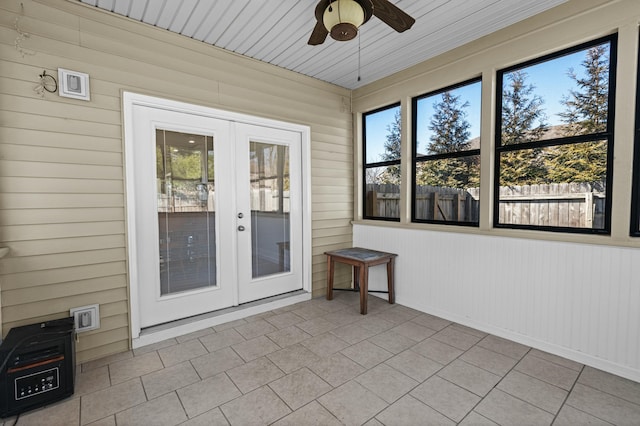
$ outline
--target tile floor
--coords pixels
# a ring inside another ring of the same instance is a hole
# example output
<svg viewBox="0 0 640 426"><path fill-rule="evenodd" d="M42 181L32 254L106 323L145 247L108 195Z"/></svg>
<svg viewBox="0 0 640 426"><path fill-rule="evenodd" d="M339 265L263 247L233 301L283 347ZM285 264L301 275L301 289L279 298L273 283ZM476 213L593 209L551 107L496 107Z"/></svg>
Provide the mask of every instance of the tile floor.
<svg viewBox="0 0 640 426"><path fill-rule="evenodd" d="M356 293L338 292L333 302L320 298L165 341L158 344L83 364L78 370L75 396L52 406L22 414L17 425L224 425L412 425L640 425L640 384L583 365L398 305L390 305L378 298L369 296L369 315L360 316ZM4 425L12 425L16 418L7 418Z"/></svg>

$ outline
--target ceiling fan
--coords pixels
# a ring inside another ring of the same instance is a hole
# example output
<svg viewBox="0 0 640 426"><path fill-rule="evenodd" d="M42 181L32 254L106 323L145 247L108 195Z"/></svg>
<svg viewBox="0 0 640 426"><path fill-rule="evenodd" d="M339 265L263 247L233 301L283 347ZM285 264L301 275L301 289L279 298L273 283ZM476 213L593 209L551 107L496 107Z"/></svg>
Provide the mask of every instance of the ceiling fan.
<svg viewBox="0 0 640 426"><path fill-rule="evenodd" d="M315 14L317 22L308 41L308 45L318 45L323 43L329 33L334 40L344 41L353 39L357 34L359 27L370 19L372 15L378 18L398 32L409 30L416 20L387 0L320 0L315 9Z"/></svg>

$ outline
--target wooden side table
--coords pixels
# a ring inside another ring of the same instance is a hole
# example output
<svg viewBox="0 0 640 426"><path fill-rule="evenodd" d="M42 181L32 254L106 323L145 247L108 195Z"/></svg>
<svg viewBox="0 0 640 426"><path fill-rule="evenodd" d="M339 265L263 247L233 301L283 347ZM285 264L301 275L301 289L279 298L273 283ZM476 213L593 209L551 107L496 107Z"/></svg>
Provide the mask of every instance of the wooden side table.
<svg viewBox="0 0 640 426"><path fill-rule="evenodd" d="M360 306L361 314L365 315L367 311L368 281L368 267L383 264L387 265L388 300L390 304L394 304L394 261L397 254L389 253L357 247L351 248L328 251L324 253L327 257L327 287L326 300L333 300L333 282L334 278L335 262L347 264L353 266L354 285L354 291L360 291Z"/></svg>

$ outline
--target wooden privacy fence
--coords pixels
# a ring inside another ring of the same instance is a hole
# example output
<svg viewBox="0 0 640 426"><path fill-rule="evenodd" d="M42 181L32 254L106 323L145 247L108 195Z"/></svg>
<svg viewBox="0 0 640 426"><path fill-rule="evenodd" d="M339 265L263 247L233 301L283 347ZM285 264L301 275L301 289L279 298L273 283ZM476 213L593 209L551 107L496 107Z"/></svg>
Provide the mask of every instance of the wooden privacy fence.
<svg viewBox="0 0 640 426"><path fill-rule="evenodd" d="M586 183L555 183L553 184L529 185L505 187L500 187L499 222L505 224L521 224L543 226L604 229L605 201L604 183L593 185Z"/></svg>
<svg viewBox="0 0 640 426"><path fill-rule="evenodd" d="M505 187L500 187L499 220L501 224L519 224L543 226L603 229L604 225L605 195L603 190L604 184L593 185L585 183L559 183L555 184L529 185ZM415 197L415 219L436 220L466 222L479 222L479 188L462 189L427 186L417 186ZM400 185L384 184L366 184L367 200L366 210L368 215L379 217L400 217Z"/></svg>

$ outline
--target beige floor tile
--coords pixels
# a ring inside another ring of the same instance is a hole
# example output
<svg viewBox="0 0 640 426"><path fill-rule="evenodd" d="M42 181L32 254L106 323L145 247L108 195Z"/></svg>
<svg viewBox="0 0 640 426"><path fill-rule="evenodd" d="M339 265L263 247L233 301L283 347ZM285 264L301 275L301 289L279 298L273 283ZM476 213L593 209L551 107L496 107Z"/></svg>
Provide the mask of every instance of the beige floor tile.
<svg viewBox="0 0 640 426"><path fill-rule="evenodd" d="M640 405L640 383L629 380L591 367L585 367L580 376L577 382L591 387L621 398L633 403Z"/></svg>
<svg viewBox="0 0 640 426"><path fill-rule="evenodd" d="M431 338L459 349L465 351L469 349L482 339L475 335L467 333L450 325L432 336Z"/></svg>
<svg viewBox="0 0 640 426"><path fill-rule="evenodd" d="M133 350L134 356L137 356L154 351L177 344L177 340L172 338L173 339L168 339L152 344L137 348Z"/></svg>
<svg viewBox="0 0 640 426"><path fill-rule="evenodd" d="M329 333L325 333L301 342L302 345L316 354L320 356L327 356L336 353L349 346L349 344L336 336Z"/></svg>
<svg viewBox="0 0 640 426"><path fill-rule="evenodd" d="M368 330L376 334L382 333L391 329L396 325L392 322L375 315L367 315L354 324L359 325Z"/></svg>
<svg viewBox="0 0 640 426"><path fill-rule="evenodd" d="M500 381L501 377L488 371L482 369L465 362L457 359L439 371L437 375L484 398L484 396Z"/></svg>
<svg viewBox="0 0 640 426"><path fill-rule="evenodd" d="M321 308L309 305L299 307L291 312L306 320L326 315L327 312Z"/></svg>
<svg viewBox="0 0 640 426"><path fill-rule="evenodd" d="M578 425L583 426L610 426L612 424L572 407L568 405L564 405L558 414L553 424L555 426L574 426Z"/></svg>
<svg viewBox="0 0 640 426"><path fill-rule="evenodd" d="M244 324L248 323L246 319L240 319L228 322L214 326L213 328L216 332L220 332L226 330L234 328L243 324Z"/></svg>
<svg viewBox="0 0 640 426"><path fill-rule="evenodd" d="M264 386L223 405L221 409L224 414L232 426L239 425L268 425L292 412L283 401L268 387Z"/></svg>
<svg viewBox="0 0 640 426"><path fill-rule="evenodd" d="M516 365L517 361L514 359L502 354L494 352L476 345L461 355L459 359L500 376L504 376L506 374Z"/></svg>
<svg viewBox="0 0 640 426"><path fill-rule="evenodd" d="M199 339L200 341L205 347L209 352L214 352L221 349L228 347L246 340L234 329L227 329L216 333L211 334L204 336Z"/></svg>
<svg viewBox="0 0 640 426"><path fill-rule="evenodd" d="M487 333L473 328L456 323L452 323L451 326L453 328L468 334L470 334L480 338L481 339L487 336Z"/></svg>
<svg viewBox="0 0 640 426"><path fill-rule="evenodd" d="M342 423L335 418L332 414L323 407L317 401L312 401L312 402L297 410L273 424L275 426L342 426Z"/></svg>
<svg viewBox="0 0 640 426"><path fill-rule="evenodd" d="M399 334L409 338L417 342L419 342L431 336L436 333L436 331L411 321L407 321L391 329L391 331Z"/></svg>
<svg viewBox="0 0 640 426"><path fill-rule="evenodd" d="M411 321L434 330L439 331L447 327L451 322L442 318L428 314L423 313L412 319Z"/></svg>
<svg viewBox="0 0 640 426"><path fill-rule="evenodd" d="M484 348L507 356L514 359L519 360L525 356L530 349L528 346L525 346L515 342L492 335L488 335L476 345Z"/></svg>
<svg viewBox="0 0 640 426"><path fill-rule="evenodd" d="M423 382L441 369L443 365L421 355L409 349L385 361L386 364L401 372L419 382Z"/></svg>
<svg viewBox="0 0 640 426"><path fill-rule="evenodd" d="M312 336L317 336L325 333L340 326L328 321L322 317L316 317L300 323L296 325L296 326Z"/></svg>
<svg viewBox="0 0 640 426"><path fill-rule="evenodd" d="M320 361L321 357L312 352L300 344L296 344L276 352L268 354L267 357L283 371L287 374L305 366L314 364Z"/></svg>
<svg viewBox="0 0 640 426"><path fill-rule="evenodd" d="M344 355L339 353L321 359L317 362L309 365L309 368L320 377L331 385L335 387L339 386L357 376L365 371L363 367L353 361Z"/></svg>
<svg viewBox="0 0 640 426"><path fill-rule="evenodd" d="M244 360L231 348L227 347L205 355L195 358L190 361L201 379L213 376L244 364Z"/></svg>
<svg viewBox="0 0 640 426"><path fill-rule="evenodd" d="M74 387L74 397L77 397L94 392L98 390L107 388L111 385L108 366L104 366L81 373L79 368L76 369L76 379Z"/></svg>
<svg viewBox="0 0 640 426"><path fill-rule="evenodd" d="M207 349L203 345L197 338L186 342L158 350L158 353L165 367L168 367L197 357L207 353Z"/></svg>
<svg viewBox="0 0 640 426"><path fill-rule="evenodd" d="M176 394L172 392L156 399L152 399L149 401L116 414L116 422L118 426L137 426L146 424L157 426L174 426L188 419Z"/></svg>
<svg viewBox="0 0 640 426"><path fill-rule="evenodd" d="M413 340L395 332L392 329L390 330L367 339L372 343L386 350L395 354L398 354L411 347L417 343Z"/></svg>
<svg viewBox="0 0 640 426"><path fill-rule="evenodd" d="M124 382L136 377L139 377L154 371L160 370L164 367L157 352L150 352L133 358L115 362L109 365L109 370L111 382L113 385Z"/></svg>
<svg viewBox="0 0 640 426"><path fill-rule="evenodd" d="M634 404L609 394L578 383L571 392L566 402L567 405L571 406L598 418L616 425L638 425L640 418L640 405Z"/></svg>
<svg viewBox="0 0 640 426"><path fill-rule="evenodd" d="M112 416L109 416L91 423L86 426L116 426L116 424L115 415L110 415Z"/></svg>
<svg viewBox="0 0 640 426"><path fill-rule="evenodd" d="M22 426L59 425L77 425L80 421L80 398L68 398L43 408L21 414L17 425ZM8 426L14 424L7 422Z"/></svg>
<svg viewBox="0 0 640 426"><path fill-rule="evenodd" d="M584 365L574 361L552 354L535 349L531 349L528 355L534 356L559 365L573 370L578 372L582 371Z"/></svg>
<svg viewBox="0 0 640 426"><path fill-rule="evenodd" d="M307 368L302 368L270 383L269 386L292 410L296 410L331 390L331 386Z"/></svg>
<svg viewBox="0 0 640 426"><path fill-rule="evenodd" d="M95 360L83 363L82 366L82 372L85 372L108 365L111 363L127 359L133 358L134 355L132 351L128 351L120 353L108 356Z"/></svg>
<svg viewBox="0 0 640 426"><path fill-rule="evenodd" d="M449 418L457 422L462 420L476 405L481 399L481 398L465 389L436 376L434 376L429 379L411 391L409 394Z"/></svg>
<svg viewBox="0 0 640 426"><path fill-rule="evenodd" d="M165 394L197 382L201 379L189 361L185 362L168 367L159 371L154 372L141 377L142 382L148 399L153 399Z"/></svg>
<svg viewBox="0 0 640 426"><path fill-rule="evenodd" d="M496 389L490 392L488 396L482 400L474 410L481 415L501 425L535 425L539 426L550 425L554 418L553 415L545 411Z"/></svg>
<svg viewBox="0 0 640 426"><path fill-rule="evenodd" d="M578 378L579 372L528 354L513 368L516 370L566 390L570 390L573 385Z"/></svg>
<svg viewBox="0 0 640 426"><path fill-rule="evenodd" d="M235 327L234 329L239 333L246 339L249 340L273 332L277 330L277 328L265 320L261 319L256 321L255 321Z"/></svg>
<svg viewBox="0 0 640 426"><path fill-rule="evenodd" d="M312 337L311 335L305 332L299 328L295 326L290 326L281 329L272 333L267 334L267 337L277 344L280 348L284 348L299 343Z"/></svg>
<svg viewBox="0 0 640 426"><path fill-rule="evenodd" d="M453 426L455 423L435 410L409 395L406 395L393 404L376 416L376 417L383 425L408 426L426 425L433 426Z"/></svg>
<svg viewBox="0 0 640 426"><path fill-rule="evenodd" d="M512 371L497 385L498 389L538 407L555 415L559 411L569 392L552 385L516 371Z"/></svg>
<svg viewBox="0 0 640 426"><path fill-rule="evenodd" d="M372 419L371 419L362 425L365 426L386 426L378 420L374 418Z"/></svg>
<svg viewBox="0 0 640 426"><path fill-rule="evenodd" d="M395 304L389 309L387 309L375 315L380 318L391 322L398 325L411 320L421 315L421 313L412 309L404 307L400 305Z"/></svg>
<svg viewBox="0 0 640 426"><path fill-rule="evenodd" d="M277 351L282 348L265 336L260 336L234 345L231 348L235 351L247 362Z"/></svg>
<svg viewBox="0 0 640 426"><path fill-rule="evenodd" d="M233 399L241 396L241 393L225 373L208 378L178 390L176 391L189 418L193 418Z"/></svg>
<svg viewBox="0 0 640 426"><path fill-rule="evenodd" d="M227 371L227 374L244 395L245 394L277 379L284 376L284 373L272 362L267 357L262 357L243 365Z"/></svg>
<svg viewBox="0 0 640 426"><path fill-rule="evenodd" d="M264 319L269 323L274 326L278 329L289 327L305 321L305 319L299 316L292 312L288 311L288 312L283 313L268 317L269 318Z"/></svg>
<svg viewBox="0 0 640 426"><path fill-rule="evenodd" d="M472 411L464 418L462 422L459 423L459 426L498 426L496 423L479 414L474 411Z"/></svg>
<svg viewBox="0 0 640 426"><path fill-rule="evenodd" d="M433 339L433 336L411 347L411 350L420 354L421 355L444 365L448 364L462 354L464 351L461 350L449 345Z"/></svg>
<svg viewBox="0 0 640 426"><path fill-rule="evenodd" d="M365 340L344 349L340 352L365 368L371 368L394 356L392 353L370 342Z"/></svg>
<svg viewBox="0 0 640 426"><path fill-rule="evenodd" d="M343 423L348 426L357 425L361 425L378 414L387 407L387 403L372 392L368 390L361 385L354 381L349 381L343 385L320 397L318 401L337 418Z"/></svg>
<svg viewBox="0 0 640 426"><path fill-rule="evenodd" d="M131 380L81 397L81 424L87 424L132 407L141 403L146 402L146 397L139 377Z"/></svg>
<svg viewBox="0 0 640 426"><path fill-rule="evenodd" d="M183 423L179 426L228 426L229 424L219 408L215 408Z"/></svg>
<svg viewBox="0 0 640 426"><path fill-rule="evenodd" d="M198 338L203 337L215 332L213 328L206 328L201 330L200 330L184 335L178 337L175 339L179 342L177 343L182 343Z"/></svg>
<svg viewBox="0 0 640 426"><path fill-rule="evenodd" d="M337 326L341 326L355 323L356 322L361 319L360 309L357 305L352 307L348 307L344 309L326 314L323 318Z"/></svg>
<svg viewBox="0 0 640 426"><path fill-rule="evenodd" d="M365 372L354 379L356 381L383 399L388 403L393 403L411 390L420 383L386 364L381 364Z"/></svg>
<svg viewBox="0 0 640 426"><path fill-rule="evenodd" d="M353 345L377 334L376 333L367 329L357 324L353 324L337 327L329 332L346 342Z"/></svg>

